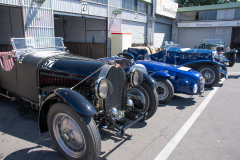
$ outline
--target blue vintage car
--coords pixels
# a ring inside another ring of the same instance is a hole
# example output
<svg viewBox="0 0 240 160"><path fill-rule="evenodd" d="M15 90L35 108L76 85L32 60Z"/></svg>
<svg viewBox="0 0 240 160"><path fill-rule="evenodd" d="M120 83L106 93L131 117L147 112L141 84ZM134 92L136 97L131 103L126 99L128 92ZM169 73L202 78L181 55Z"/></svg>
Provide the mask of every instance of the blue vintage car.
<svg viewBox="0 0 240 160"><path fill-rule="evenodd" d="M150 55L148 51L149 50L136 48L132 47L134 48L129 48L123 52L127 53L124 56L129 58L131 57L135 60L141 60L146 59L147 56L150 56L151 60L170 64L179 65L183 65L183 66L191 68L198 71L202 74L205 79L205 87L211 87L215 86L219 82L221 78L225 77L228 78L227 67L226 65L221 63L214 60L215 59L214 57L216 53L216 51L215 51L204 49L183 48L179 47L169 47L156 53Z"/></svg>
<svg viewBox="0 0 240 160"><path fill-rule="evenodd" d="M234 48L235 49L230 49L230 47L228 47L226 48L226 52L224 52L224 44L223 46L224 42L221 40L223 39L203 39L203 41L200 45L195 47L195 48L199 48L200 50L200 48L205 49L216 50L218 54L219 55L215 57L221 57L220 61L223 60L225 61L223 62L228 62L230 67L231 67L235 64L236 60L236 55L238 51Z"/></svg>
<svg viewBox="0 0 240 160"><path fill-rule="evenodd" d="M125 53L119 53L118 56L106 58L99 59L99 60L107 62L113 60L118 63L124 68L125 68L126 72L136 69L141 70L144 74L148 74L152 76L158 83L156 87L157 92L158 94L158 98L160 103L165 103L172 99L174 93L182 93L190 95L199 95L203 93L204 91L204 83L205 81L203 77L200 72L195 71L190 68L179 65L175 65L169 64L153 61L151 61L149 56L146 54L144 60L138 60L134 62L134 58L131 54Z"/></svg>

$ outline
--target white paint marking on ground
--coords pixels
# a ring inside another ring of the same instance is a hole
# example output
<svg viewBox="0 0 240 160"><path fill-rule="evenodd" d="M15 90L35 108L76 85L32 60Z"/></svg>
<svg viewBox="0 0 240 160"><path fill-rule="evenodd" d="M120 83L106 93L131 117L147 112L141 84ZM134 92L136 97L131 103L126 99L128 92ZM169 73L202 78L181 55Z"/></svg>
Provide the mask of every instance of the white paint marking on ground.
<svg viewBox="0 0 240 160"><path fill-rule="evenodd" d="M210 101L219 88L220 87L214 87L213 89L204 100L196 110L186 122L182 127L170 141L158 155L155 159L156 160L166 160L171 153L173 151L180 141L184 136L202 112ZM226 79L223 79L219 82L222 83ZM240 73L239 71L238 73Z"/></svg>

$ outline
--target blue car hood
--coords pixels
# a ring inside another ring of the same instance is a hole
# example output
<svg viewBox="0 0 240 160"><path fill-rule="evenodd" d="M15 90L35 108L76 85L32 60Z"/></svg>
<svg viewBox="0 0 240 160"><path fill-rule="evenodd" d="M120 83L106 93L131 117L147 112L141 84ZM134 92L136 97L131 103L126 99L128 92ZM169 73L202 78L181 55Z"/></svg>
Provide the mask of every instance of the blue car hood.
<svg viewBox="0 0 240 160"><path fill-rule="evenodd" d="M174 65L160 62L147 60L140 60L135 62L136 64L140 64L144 65L147 69L148 72L153 72L167 70L174 72L175 72L185 75L195 78L197 78L197 80L200 76L201 78L201 73L192 69L188 70L189 71L180 70L179 68L184 66L178 65Z"/></svg>
<svg viewBox="0 0 240 160"><path fill-rule="evenodd" d="M182 53L186 52L193 53L193 52L198 53L210 53L210 55L213 51L212 50L202 49L187 48L175 47L169 47L171 48L167 49L167 51L171 51L184 52Z"/></svg>

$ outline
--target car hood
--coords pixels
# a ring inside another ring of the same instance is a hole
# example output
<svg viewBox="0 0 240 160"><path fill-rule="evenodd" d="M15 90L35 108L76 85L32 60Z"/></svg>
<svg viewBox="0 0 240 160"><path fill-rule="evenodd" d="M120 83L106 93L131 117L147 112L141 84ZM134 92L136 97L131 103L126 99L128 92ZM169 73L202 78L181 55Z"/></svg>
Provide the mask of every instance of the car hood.
<svg viewBox="0 0 240 160"><path fill-rule="evenodd" d="M65 74L72 75L79 75L82 77L86 77L90 75L92 76L90 77L96 79L98 78L99 70L98 72L97 70L102 67L105 63L101 61L99 61L92 59L72 54L63 53L51 57L45 60L45 62L42 63L41 68L44 68L44 63L46 62L46 64L49 60L53 61L53 65L46 69L49 69L54 72L67 73ZM97 71L96 73L92 75L91 74L95 72L96 70Z"/></svg>
<svg viewBox="0 0 240 160"><path fill-rule="evenodd" d="M206 49L201 49L187 48L175 47L171 47L166 50L168 51L173 51L180 52L184 52L195 53L193 52L198 53L209 53L210 54L214 51ZM164 51L166 52L165 49Z"/></svg>
<svg viewBox="0 0 240 160"><path fill-rule="evenodd" d="M136 64L140 64L144 65L147 69L148 72L153 72L167 70L174 72L180 73L191 77L197 78L201 77L201 73L192 69L188 69L187 67L184 67L180 65L174 65L160 62L154 61L144 60L140 60L135 62Z"/></svg>

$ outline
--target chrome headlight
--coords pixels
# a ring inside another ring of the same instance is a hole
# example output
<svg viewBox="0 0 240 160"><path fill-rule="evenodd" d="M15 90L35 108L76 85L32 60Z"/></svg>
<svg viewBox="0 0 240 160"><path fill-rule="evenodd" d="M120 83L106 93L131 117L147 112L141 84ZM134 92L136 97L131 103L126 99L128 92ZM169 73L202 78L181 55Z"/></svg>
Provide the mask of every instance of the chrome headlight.
<svg viewBox="0 0 240 160"><path fill-rule="evenodd" d="M141 83L142 83L143 79L143 73L140 71L136 69L133 69L130 74L130 82L133 86L138 85Z"/></svg>
<svg viewBox="0 0 240 160"><path fill-rule="evenodd" d="M191 89L193 93L197 93L198 88L197 84L195 84L191 86Z"/></svg>
<svg viewBox="0 0 240 160"><path fill-rule="evenodd" d="M112 84L110 81L104 78L100 78L96 81L95 88L95 94L98 99L106 99L109 94L111 94L113 89Z"/></svg>

